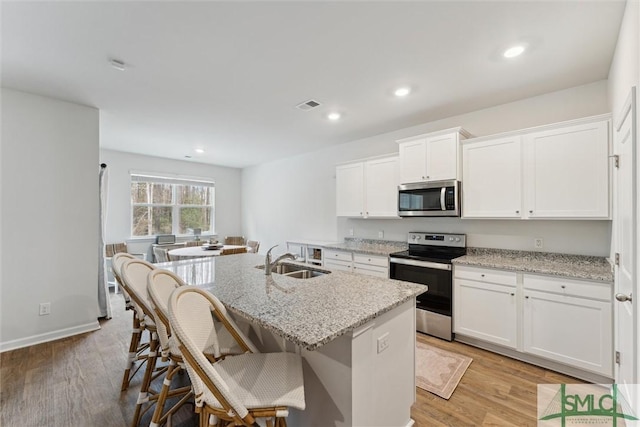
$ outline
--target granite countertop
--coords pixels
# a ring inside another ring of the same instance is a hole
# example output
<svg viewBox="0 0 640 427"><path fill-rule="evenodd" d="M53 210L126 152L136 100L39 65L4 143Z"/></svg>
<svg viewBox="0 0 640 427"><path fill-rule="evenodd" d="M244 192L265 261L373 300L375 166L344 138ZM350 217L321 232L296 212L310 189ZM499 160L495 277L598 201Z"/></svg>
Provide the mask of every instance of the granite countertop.
<svg viewBox="0 0 640 427"><path fill-rule="evenodd" d="M264 264L264 256L257 254L239 254L164 263L158 266L174 272L188 283L212 291L228 309L251 322L255 323L309 350L314 350L340 336L374 319L384 313L410 300L424 291L424 286L406 282L338 271L308 279L298 279L276 274L267 277L263 270L254 267ZM315 268L302 264L309 269Z"/></svg>
<svg viewBox="0 0 640 427"><path fill-rule="evenodd" d="M601 257L552 253L476 248L468 248L467 255L457 258L452 261L454 265L464 265L493 268L507 270L545 274L579 279L583 279L613 283L614 279L612 266L605 257Z"/></svg>
<svg viewBox="0 0 640 427"><path fill-rule="evenodd" d="M344 242L326 245L322 246L327 249L332 249L349 251L357 253L376 255L382 255L386 256L394 252L404 251L408 249L408 244L404 242L381 240L350 238L345 238Z"/></svg>

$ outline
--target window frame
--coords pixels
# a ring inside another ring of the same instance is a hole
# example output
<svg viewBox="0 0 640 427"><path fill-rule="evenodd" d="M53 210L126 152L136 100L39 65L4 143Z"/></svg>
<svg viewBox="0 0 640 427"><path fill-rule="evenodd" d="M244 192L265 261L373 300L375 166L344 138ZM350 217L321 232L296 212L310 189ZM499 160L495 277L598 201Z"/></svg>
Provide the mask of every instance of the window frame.
<svg viewBox="0 0 640 427"><path fill-rule="evenodd" d="M208 232L203 230L203 234L211 235L215 235L215 182L211 179L171 175L159 173L155 173L135 172L131 171L129 183L129 219L130 235L132 239L149 239L157 237L159 234L133 235L134 222L134 209L137 207L149 207L154 208L163 207L167 207L171 208L171 233L177 237L188 237L194 235L185 233L179 233L180 227L180 209L185 208L207 208L211 209L209 228ZM131 193L131 187L134 182L159 183L167 184L171 185L171 203L134 203ZM205 187L211 187L211 205L178 204L177 189L177 185L185 185ZM149 233L152 233L152 224L150 224Z"/></svg>

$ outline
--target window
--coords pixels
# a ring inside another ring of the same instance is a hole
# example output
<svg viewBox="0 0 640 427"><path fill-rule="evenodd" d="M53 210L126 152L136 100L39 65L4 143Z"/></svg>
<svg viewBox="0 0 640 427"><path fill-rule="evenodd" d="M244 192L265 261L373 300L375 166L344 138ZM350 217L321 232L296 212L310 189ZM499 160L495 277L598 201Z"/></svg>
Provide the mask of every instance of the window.
<svg viewBox="0 0 640 427"><path fill-rule="evenodd" d="M160 234L169 234L184 235L191 234L193 229L199 228L203 234L212 233L214 229L214 186L213 182L166 177L131 173L131 205L132 209L131 236L154 236Z"/></svg>

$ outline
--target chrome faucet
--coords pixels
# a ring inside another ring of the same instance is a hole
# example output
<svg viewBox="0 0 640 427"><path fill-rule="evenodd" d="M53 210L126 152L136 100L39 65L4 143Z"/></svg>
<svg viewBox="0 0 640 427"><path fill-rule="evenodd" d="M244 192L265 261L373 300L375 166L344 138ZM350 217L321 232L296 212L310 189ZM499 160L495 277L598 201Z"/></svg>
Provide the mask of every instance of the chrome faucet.
<svg viewBox="0 0 640 427"><path fill-rule="evenodd" d="M279 245L275 245L268 250L265 259L265 275L271 275L272 269L280 262L285 259L289 259L296 260L295 254L287 253L281 255L275 260L272 263L271 258L271 251Z"/></svg>

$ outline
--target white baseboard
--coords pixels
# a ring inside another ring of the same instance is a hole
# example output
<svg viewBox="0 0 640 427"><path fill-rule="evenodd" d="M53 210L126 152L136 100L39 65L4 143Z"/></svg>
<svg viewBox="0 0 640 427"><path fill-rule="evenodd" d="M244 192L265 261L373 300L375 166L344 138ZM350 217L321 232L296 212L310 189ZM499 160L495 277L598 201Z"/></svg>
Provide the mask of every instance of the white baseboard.
<svg viewBox="0 0 640 427"><path fill-rule="evenodd" d="M63 338L100 329L100 326L97 320L96 321L85 324L46 333L18 339L6 342L0 342L0 353L7 351L30 346Z"/></svg>

